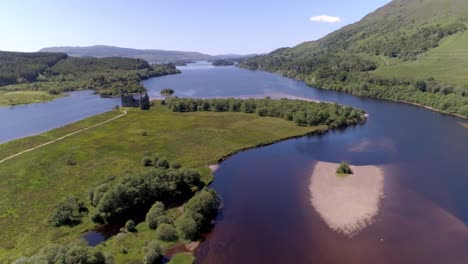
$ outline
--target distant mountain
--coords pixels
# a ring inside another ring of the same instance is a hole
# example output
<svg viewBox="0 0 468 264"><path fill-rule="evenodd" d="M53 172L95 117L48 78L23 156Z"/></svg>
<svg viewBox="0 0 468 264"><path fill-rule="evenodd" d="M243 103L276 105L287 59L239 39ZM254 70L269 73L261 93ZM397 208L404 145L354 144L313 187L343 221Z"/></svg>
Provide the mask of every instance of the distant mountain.
<svg viewBox="0 0 468 264"><path fill-rule="evenodd" d="M151 63L185 62L193 61L210 60L246 57L243 55L238 55L234 54L214 56L196 52L174 51L151 49L135 49L101 45L95 45L97 46L79 47L72 47L68 46L62 47L50 47L41 49L40 52L62 52L74 57L122 57L137 58L145 60Z"/></svg>
<svg viewBox="0 0 468 264"><path fill-rule="evenodd" d="M468 0L395 0L366 16L359 22L346 26L318 40L306 42L291 48L282 48L263 56L259 56L246 60L241 67L277 72L290 77L303 80L311 86L348 92L359 95L402 101L424 105L443 111L468 116L468 76L466 72L468 65Z"/></svg>

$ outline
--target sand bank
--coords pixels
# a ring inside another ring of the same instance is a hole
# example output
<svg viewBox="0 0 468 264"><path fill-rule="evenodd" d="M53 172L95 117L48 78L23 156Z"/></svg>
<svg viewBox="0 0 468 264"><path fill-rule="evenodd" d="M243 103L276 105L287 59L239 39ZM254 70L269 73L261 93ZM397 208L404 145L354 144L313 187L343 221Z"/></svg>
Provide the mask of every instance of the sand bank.
<svg viewBox="0 0 468 264"><path fill-rule="evenodd" d="M468 129L468 122L458 122L458 124L459 124L463 127L467 129Z"/></svg>
<svg viewBox="0 0 468 264"><path fill-rule="evenodd" d="M323 162L318 162L315 166L310 184L311 200L312 205L318 213L331 229L349 236L355 235L372 223L379 210L380 201L383 195L384 181L383 172L378 166L350 166L355 174L344 176L336 176L336 170L339 164Z"/></svg>
<svg viewBox="0 0 468 264"><path fill-rule="evenodd" d="M212 173L216 172L219 168L219 165L217 164L211 164L213 165L208 165L208 167L211 171Z"/></svg>

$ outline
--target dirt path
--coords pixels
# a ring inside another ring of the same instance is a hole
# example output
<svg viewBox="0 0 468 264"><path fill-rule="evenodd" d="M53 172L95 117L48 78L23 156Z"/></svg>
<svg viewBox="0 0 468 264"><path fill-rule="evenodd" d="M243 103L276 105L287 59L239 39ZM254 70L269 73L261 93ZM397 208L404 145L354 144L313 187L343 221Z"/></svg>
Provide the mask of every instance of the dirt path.
<svg viewBox="0 0 468 264"><path fill-rule="evenodd" d="M384 62L385 62L386 66L389 66L389 62L388 61L385 57L381 55L380 57L381 57Z"/></svg>
<svg viewBox="0 0 468 264"><path fill-rule="evenodd" d="M48 142L41 144L37 146L20 152L10 156L1 160L0 159L0 164L15 157L19 156L23 154L34 150L42 147L62 140L73 135L77 134L82 132L102 125L112 121L126 115L127 113L125 110L123 113L117 116L97 124L91 126L86 128L81 129L58 138Z"/></svg>

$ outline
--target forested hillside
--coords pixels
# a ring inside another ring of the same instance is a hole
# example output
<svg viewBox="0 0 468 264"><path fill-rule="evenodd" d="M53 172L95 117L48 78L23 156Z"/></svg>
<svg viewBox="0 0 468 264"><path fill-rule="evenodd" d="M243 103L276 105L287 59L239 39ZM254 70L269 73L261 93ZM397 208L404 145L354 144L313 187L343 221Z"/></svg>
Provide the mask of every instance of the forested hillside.
<svg viewBox="0 0 468 264"><path fill-rule="evenodd" d="M38 75L61 60L67 58L67 55L63 53L30 53L8 52L0 52L0 86L22 82L31 82L36 81Z"/></svg>
<svg viewBox="0 0 468 264"><path fill-rule="evenodd" d="M181 72L173 65L169 64L151 65L146 61L139 59L113 57L105 58L79 58L69 57L63 53L34 53L0 52L0 90L7 91L46 91L52 94L58 94L65 91L70 91L82 89L93 89L102 95L107 96L112 96L119 95L123 92L128 92L133 93L146 91L145 89L139 82L144 79L157 76L177 73Z"/></svg>
<svg viewBox="0 0 468 264"><path fill-rule="evenodd" d="M287 76L302 80L311 86L348 92L359 95L403 101L425 105L443 111L468 116L468 75L461 73L468 63L468 47L467 29L468 21L468 2L459 0L395 0L365 17L357 23L345 27L317 41L306 42L292 48L282 48L264 56L258 56L242 63L241 67L277 72Z"/></svg>

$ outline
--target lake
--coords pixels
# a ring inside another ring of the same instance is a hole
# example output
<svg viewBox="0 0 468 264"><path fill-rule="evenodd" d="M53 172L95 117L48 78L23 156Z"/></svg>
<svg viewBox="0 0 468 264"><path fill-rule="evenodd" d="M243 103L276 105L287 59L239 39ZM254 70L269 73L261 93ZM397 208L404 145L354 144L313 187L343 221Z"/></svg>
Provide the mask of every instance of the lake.
<svg viewBox="0 0 468 264"><path fill-rule="evenodd" d="M2 143L16 139L37 134L62 126L75 122L79 120L111 110L116 104L120 105L120 98L102 98L89 90L85 90L68 93L66 97L56 99L52 101L41 103L29 104L4 107L0 107L0 143Z"/></svg>
<svg viewBox="0 0 468 264"><path fill-rule="evenodd" d="M181 67L182 74L153 78L143 82L152 98L160 98L159 91L164 88L173 88L180 97L246 97L299 98L337 103L364 109L370 115L366 124L329 132L323 135L299 138L237 154L222 163L215 173L215 181L211 186L221 195L223 206L218 216L216 226L196 251L197 263L418 263L468 263L468 147L468 121L407 104L363 98L343 93L311 88L301 82L269 73L241 69L233 67L214 67L205 62ZM371 225L355 236L348 237L331 230L311 206L309 188L311 174L317 161L340 162L345 160L354 165L378 165L384 169L384 194L379 212ZM120 98L101 98L90 91L80 91L50 102L0 108L0 142L37 134L111 109L120 102Z"/></svg>
<svg viewBox="0 0 468 264"><path fill-rule="evenodd" d="M142 83L150 90L150 97L157 97L162 88L171 88L176 91L175 95L183 97L280 97L301 98L338 103L363 109L368 112L369 118L366 124L328 133L324 135L300 138L237 154L225 161L215 173L215 180L212 186L221 196L223 205L215 227L197 251L197 263L468 263L468 202L468 128L466 120L406 104L357 97L348 94L311 88L301 82L269 73L250 71L233 67L213 67L207 64L200 63L182 68L183 74L150 79ZM309 184L314 165L317 161L340 162L345 160L354 165L380 165L384 170L384 195L379 212L371 225L351 238L332 231L319 216L310 204Z"/></svg>

